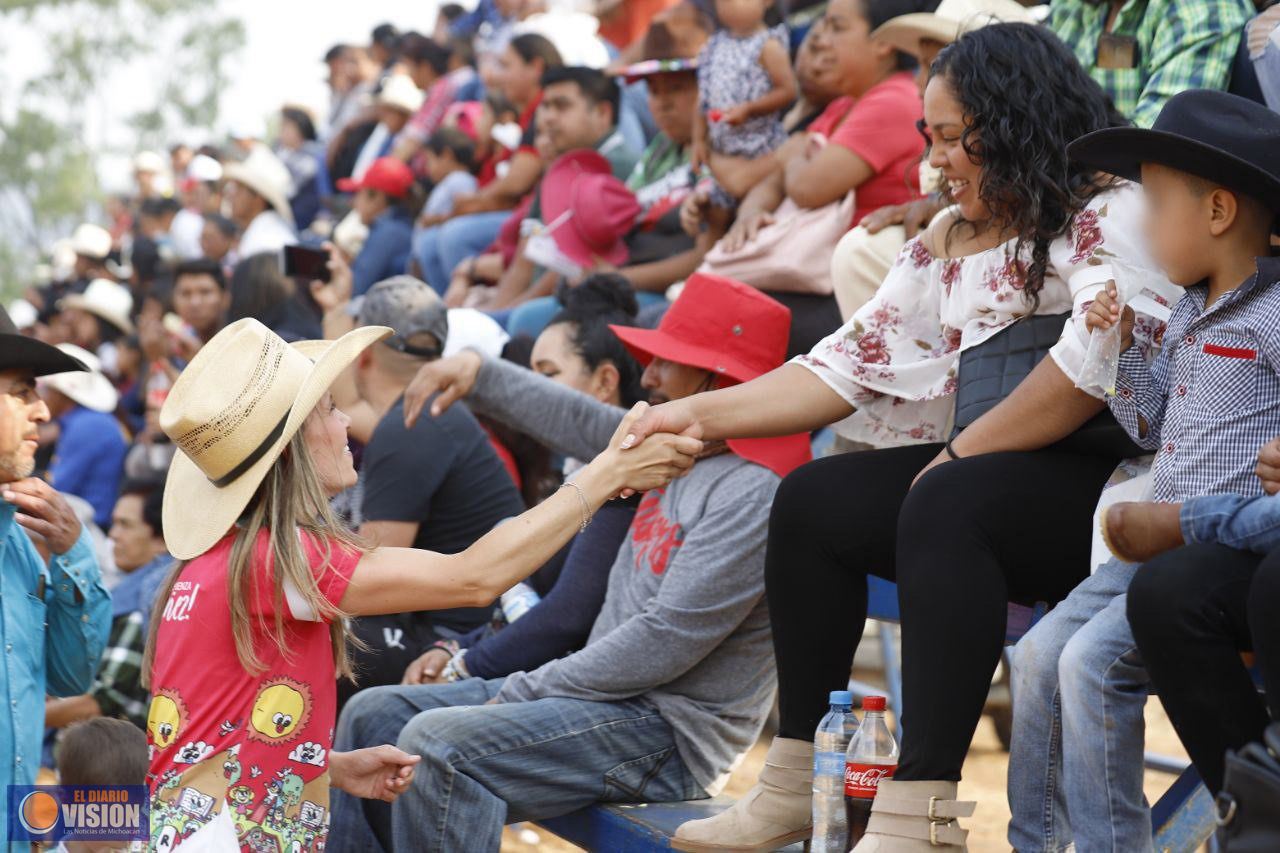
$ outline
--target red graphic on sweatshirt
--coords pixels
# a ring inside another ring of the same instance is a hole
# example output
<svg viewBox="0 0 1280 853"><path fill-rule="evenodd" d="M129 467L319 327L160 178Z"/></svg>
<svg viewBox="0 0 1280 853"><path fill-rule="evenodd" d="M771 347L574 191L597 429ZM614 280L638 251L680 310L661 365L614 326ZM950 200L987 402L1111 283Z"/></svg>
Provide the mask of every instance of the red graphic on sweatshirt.
<svg viewBox="0 0 1280 853"><path fill-rule="evenodd" d="M672 554L683 541L683 530L679 525L671 522L662 514L660 502L663 491L648 492L638 508L632 524L632 537L638 566L647 566L655 575L661 575L666 571Z"/></svg>

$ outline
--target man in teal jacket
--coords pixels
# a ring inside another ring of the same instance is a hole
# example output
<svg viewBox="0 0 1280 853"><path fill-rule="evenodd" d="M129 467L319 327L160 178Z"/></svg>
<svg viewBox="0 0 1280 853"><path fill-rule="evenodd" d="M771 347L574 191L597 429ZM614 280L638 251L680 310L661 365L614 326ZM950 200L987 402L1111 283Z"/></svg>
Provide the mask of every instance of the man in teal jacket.
<svg viewBox="0 0 1280 853"><path fill-rule="evenodd" d="M52 346L18 334L7 314L0 310L0 643L3 647L3 664L0 668L0 698L9 717L0 720L0 784L6 787L0 799L0 825L8 838L8 785L33 785L39 764L46 695L67 696L83 693L90 687L110 628L111 605L87 534L62 496L42 481L32 478L38 424L49 421L51 413L35 391L35 377L86 369L82 363ZM11 850L28 850L28 844L10 843Z"/></svg>

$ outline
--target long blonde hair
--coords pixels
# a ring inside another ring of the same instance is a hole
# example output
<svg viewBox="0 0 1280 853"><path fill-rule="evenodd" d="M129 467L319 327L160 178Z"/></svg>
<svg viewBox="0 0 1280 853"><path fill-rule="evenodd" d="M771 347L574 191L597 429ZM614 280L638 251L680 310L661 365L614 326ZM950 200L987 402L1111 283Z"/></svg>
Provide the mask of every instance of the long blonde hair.
<svg viewBox="0 0 1280 853"><path fill-rule="evenodd" d="M244 670L254 675L266 670L254 642L253 622L273 640L279 653L287 659L291 657L285 629L285 591L288 586L297 590L308 608L329 623L336 676L353 676L348 646L357 642L346 625L346 614L324 597L316 579L332 568L333 549L337 547L363 554L368 547L333 513L310 452L300 429L266 476L237 527L227 573L227 594L237 655ZM250 604L254 591L254 551L260 530L268 530L268 558L271 562L274 621L270 626L262 613L251 621ZM153 606L142 667L142 686L149 688L158 631L166 603L187 562L180 562L170 571ZM314 573L303 549L302 536L308 537L322 549L323 565Z"/></svg>

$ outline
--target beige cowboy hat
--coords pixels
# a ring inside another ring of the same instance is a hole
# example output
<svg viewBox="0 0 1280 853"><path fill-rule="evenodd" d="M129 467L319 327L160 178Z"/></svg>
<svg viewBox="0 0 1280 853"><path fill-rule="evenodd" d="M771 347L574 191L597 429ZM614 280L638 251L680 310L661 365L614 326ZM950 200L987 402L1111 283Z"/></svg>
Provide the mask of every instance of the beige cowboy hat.
<svg viewBox="0 0 1280 853"><path fill-rule="evenodd" d="M872 37L910 55L919 57L921 40L928 39L945 44L952 43L965 33L993 23L1035 23L1036 19L1030 10L1014 0L942 0L933 13L913 13L892 18L873 31Z"/></svg>
<svg viewBox="0 0 1280 853"><path fill-rule="evenodd" d="M258 194L289 224L293 224L293 214L288 200L291 181L287 168L266 146L256 146L243 161L225 164L222 179L238 183Z"/></svg>
<svg viewBox="0 0 1280 853"><path fill-rule="evenodd" d="M377 98L378 105L391 107L405 112L411 115L418 111L425 99L425 93L417 87L409 76L404 74L392 74L386 78L381 91Z"/></svg>
<svg viewBox="0 0 1280 853"><path fill-rule="evenodd" d="M173 557L191 560L216 544L244 513L270 469L339 374L369 345L391 334L391 329L376 326L357 328L335 341L310 341L291 346L257 320L247 317L224 328L196 354L170 391L160 412L160 426L178 448L168 472L163 511L166 544Z"/></svg>
<svg viewBox="0 0 1280 853"><path fill-rule="evenodd" d="M85 223L78 226L73 233L70 242L70 247L74 254L98 260L103 260L109 255L112 247L112 239L110 233L104 228L95 224Z"/></svg>
<svg viewBox="0 0 1280 853"><path fill-rule="evenodd" d="M134 325L130 318L133 306L133 298L127 287L107 279L96 279L91 281L83 294L70 294L58 303L59 310L79 309L98 316L127 334L134 333Z"/></svg>
<svg viewBox="0 0 1280 853"><path fill-rule="evenodd" d="M67 356L83 364L88 370L73 368L71 372L62 372L41 377L39 382L61 393L82 407L95 411L109 413L115 410L120 396L110 381L102 374L100 361L95 355L73 344L64 343L57 345L57 349Z"/></svg>

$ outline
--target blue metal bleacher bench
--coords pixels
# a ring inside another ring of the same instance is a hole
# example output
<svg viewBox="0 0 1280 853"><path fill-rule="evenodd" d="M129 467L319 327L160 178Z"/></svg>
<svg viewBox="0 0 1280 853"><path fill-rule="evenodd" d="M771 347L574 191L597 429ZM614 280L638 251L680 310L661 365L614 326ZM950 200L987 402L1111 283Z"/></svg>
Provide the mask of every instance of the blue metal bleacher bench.
<svg viewBox="0 0 1280 853"><path fill-rule="evenodd" d="M538 825L563 839L593 852L624 853L671 850L670 840L678 826L687 821L709 817L730 806L734 800L723 796L701 801L634 805L595 805L554 819L539 821ZM1149 760L1148 765L1180 774L1152 809L1155 850L1188 853L1199 848L1211 834L1215 826L1215 805L1193 769ZM896 640L891 626L899 619L896 585L870 576L868 618L878 621L889 704L898 717L901 710L901 679ZM1012 645L1046 612L1043 604L1033 608L1010 604L1006 641ZM850 689L861 696L882 692L880 688L851 680ZM803 845L796 844L784 849L791 851L803 850Z"/></svg>

